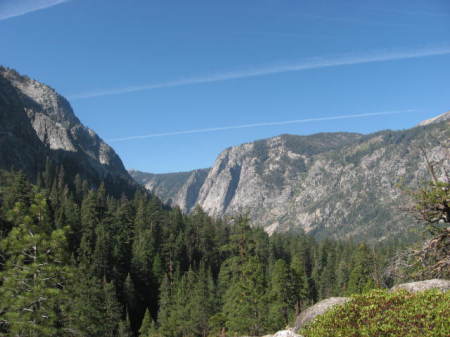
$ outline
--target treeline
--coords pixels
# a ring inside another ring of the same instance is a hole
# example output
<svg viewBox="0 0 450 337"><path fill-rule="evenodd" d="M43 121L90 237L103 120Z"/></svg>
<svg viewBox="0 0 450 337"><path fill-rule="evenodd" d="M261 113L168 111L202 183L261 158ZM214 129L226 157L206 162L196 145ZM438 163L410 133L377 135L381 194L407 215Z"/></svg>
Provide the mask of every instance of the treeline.
<svg viewBox="0 0 450 337"><path fill-rule="evenodd" d="M168 208L157 198L139 189L132 198L115 198L108 194L103 185L95 189L78 177L67 187L63 168L46 170L39 178L37 185L30 184L22 173L1 171L0 176L0 335L15 336L135 336L150 337L262 335L285 327L302 309L320 299L331 296L362 292L368 289L381 286L382 269L393 247L374 248L361 244L328 240L318 242L303 233L274 234L270 238L263 230L251 228L248 220L243 216L227 220L212 219L199 208L189 215L183 215L178 208Z"/></svg>

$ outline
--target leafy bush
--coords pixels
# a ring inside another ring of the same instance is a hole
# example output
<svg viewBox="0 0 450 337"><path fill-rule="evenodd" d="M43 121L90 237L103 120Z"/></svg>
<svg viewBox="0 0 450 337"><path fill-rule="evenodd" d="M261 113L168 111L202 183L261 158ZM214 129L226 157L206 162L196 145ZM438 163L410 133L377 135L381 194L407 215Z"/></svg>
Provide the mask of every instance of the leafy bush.
<svg viewBox="0 0 450 337"><path fill-rule="evenodd" d="M300 333L306 337L379 337L383 336L396 337L448 337L450 330L450 292L445 293L435 290L412 294L405 291L390 292L383 290L375 290L365 294L353 296L352 301L331 310L318 318L312 324L308 326Z"/></svg>

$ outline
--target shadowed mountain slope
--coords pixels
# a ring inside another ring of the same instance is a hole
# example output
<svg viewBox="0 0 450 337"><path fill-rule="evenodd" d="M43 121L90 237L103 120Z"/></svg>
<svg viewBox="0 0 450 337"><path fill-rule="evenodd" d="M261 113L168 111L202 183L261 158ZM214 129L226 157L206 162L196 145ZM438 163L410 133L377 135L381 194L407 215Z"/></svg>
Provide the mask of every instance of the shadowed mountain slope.
<svg viewBox="0 0 450 337"><path fill-rule="evenodd" d="M126 190L135 184L125 169L121 160L110 146L105 143L95 132L83 125L75 115L68 101L51 88L46 85L22 75L11 69L0 67L0 168L23 170L30 178L35 179L38 173L44 169L47 160L57 166L62 165L68 177L73 177L77 174L94 185L104 180L109 187L119 193L122 188Z"/></svg>

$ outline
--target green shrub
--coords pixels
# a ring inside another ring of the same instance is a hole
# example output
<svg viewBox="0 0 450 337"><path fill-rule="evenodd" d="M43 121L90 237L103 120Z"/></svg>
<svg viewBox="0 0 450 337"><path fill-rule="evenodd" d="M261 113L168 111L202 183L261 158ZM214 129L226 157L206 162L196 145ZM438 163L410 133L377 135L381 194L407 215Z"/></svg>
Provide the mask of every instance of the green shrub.
<svg viewBox="0 0 450 337"><path fill-rule="evenodd" d="M341 306L336 307L318 318L300 333L306 337L415 337L450 337L450 292L444 293L434 290L414 294L404 291L390 292L383 290L375 290L365 294L353 296L351 301Z"/></svg>

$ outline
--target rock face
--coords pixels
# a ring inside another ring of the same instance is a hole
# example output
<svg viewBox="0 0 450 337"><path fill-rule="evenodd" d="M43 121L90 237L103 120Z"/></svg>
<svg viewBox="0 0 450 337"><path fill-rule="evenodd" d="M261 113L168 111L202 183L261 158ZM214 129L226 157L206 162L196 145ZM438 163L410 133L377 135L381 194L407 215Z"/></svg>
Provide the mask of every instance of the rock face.
<svg viewBox="0 0 450 337"><path fill-rule="evenodd" d="M261 337L302 337L302 336L297 334L291 330L282 330L277 332L273 335L267 335Z"/></svg>
<svg viewBox="0 0 450 337"><path fill-rule="evenodd" d="M297 334L294 332L290 330L281 330L283 331L279 331L272 337L302 337L302 336Z"/></svg>
<svg viewBox="0 0 450 337"><path fill-rule="evenodd" d="M321 301L301 312L299 316L297 317L293 331L296 332L312 321L318 316L323 314L338 305L341 305L351 300L350 298L346 297L333 297Z"/></svg>
<svg viewBox="0 0 450 337"><path fill-rule="evenodd" d="M423 121L420 124L419 122L419 126L424 126L432 124L434 124L445 121L450 120L450 111L448 111L433 118Z"/></svg>
<svg viewBox="0 0 450 337"><path fill-rule="evenodd" d="M450 291L450 281L441 279L433 279L431 280L421 281L415 282L405 283L394 286L391 291L401 290L401 289L409 291L414 293L434 289L438 289L442 291Z"/></svg>
<svg viewBox="0 0 450 337"><path fill-rule="evenodd" d="M196 206L200 189L208 175L210 169L199 169L193 171L185 172L162 174L153 174L132 170L128 171L131 175L139 184L143 185L148 189L164 200L164 202L170 205L178 206L186 212L188 212Z"/></svg>
<svg viewBox="0 0 450 337"><path fill-rule="evenodd" d="M184 212L190 212L197 203L212 216L232 215L241 212L248 213L256 225L263 227L267 232L286 231L299 228L317 236L350 237L356 240L372 239L383 240L387 232L391 236L404 231L405 227L414 222L398 210L405 201L398 184L410 187L430 178L421 149L425 150L430 160L440 163L441 167L450 167L449 141L450 137L450 120L436 121L428 125L402 131L383 131L368 135L345 133L329 133L306 136L285 135L229 148L221 153L210 170L206 170L167 175L148 175L140 172L137 181L156 193L161 198L180 206ZM131 172L132 176L137 177L136 173Z"/></svg>
<svg viewBox="0 0 450 337"><path fill-rule="evenodd" d="M44 167L47 158L58 165L62 164L68 172L78 172L91 182L105 180L118 184L131 184L132 180L126 171L120 159L111 147L104 142L95 132L81 124L75 115L68 101L51 88L41 83L24 76L19 75L16 71L0 66L0 167L8 169L12 168L21 169L33 178Z"/></svg>

